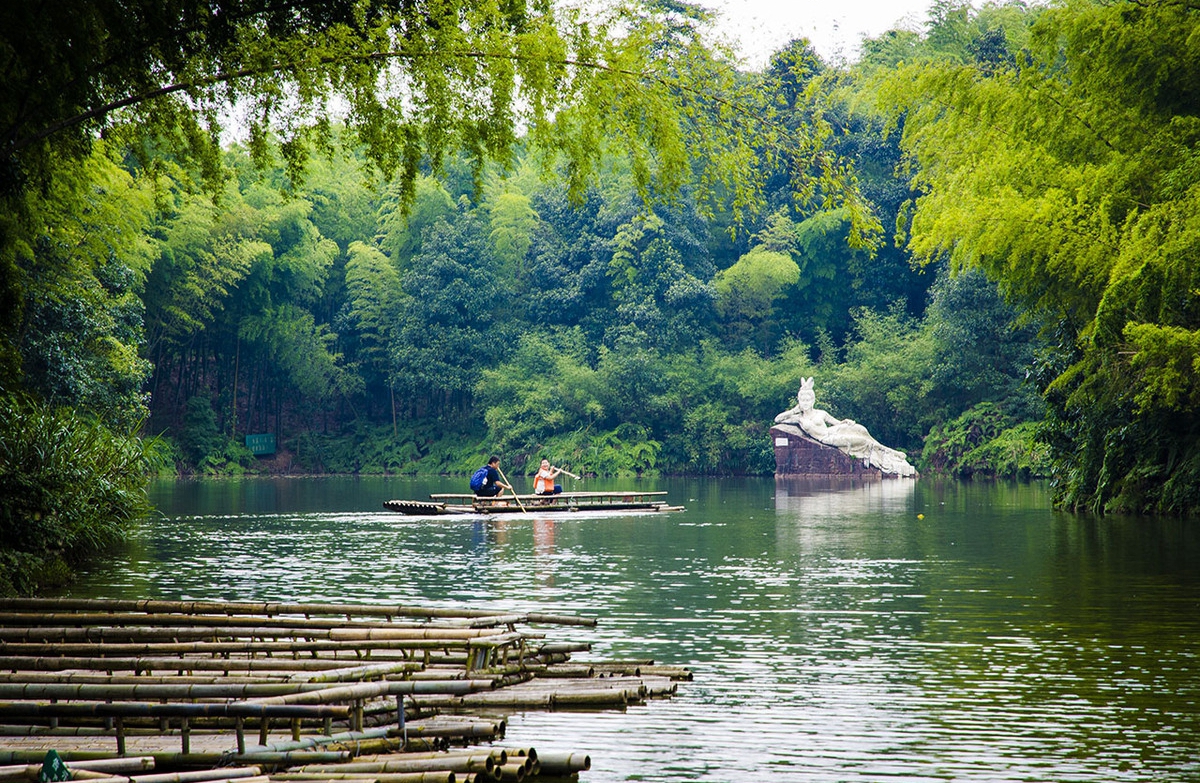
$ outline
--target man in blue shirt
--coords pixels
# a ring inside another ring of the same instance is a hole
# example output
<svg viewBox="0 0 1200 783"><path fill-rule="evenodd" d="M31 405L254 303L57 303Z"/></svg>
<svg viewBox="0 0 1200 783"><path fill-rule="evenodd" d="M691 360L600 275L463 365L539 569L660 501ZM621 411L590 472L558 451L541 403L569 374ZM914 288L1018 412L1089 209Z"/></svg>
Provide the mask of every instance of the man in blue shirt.
<svg viewBox="0 0 1200 783"><path fill-rule="evenodd" d="M486 470L486 474L482 483L478 488L474 488L474 493L481 497L495 497L500 495L504 489L512 490L511 486L503 482L498 468L500 461L499 456L491 456L486 466L480 470Z"/></svg>

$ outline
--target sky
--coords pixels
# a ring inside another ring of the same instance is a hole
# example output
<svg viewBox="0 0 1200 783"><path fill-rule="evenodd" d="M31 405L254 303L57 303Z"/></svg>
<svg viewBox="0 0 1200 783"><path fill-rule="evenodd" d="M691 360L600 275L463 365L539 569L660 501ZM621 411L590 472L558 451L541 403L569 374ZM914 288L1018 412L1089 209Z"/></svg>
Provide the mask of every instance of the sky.
<svg viewBox="0 0 1200 783"><path fill-rule="evenodd" d="M758 70L766 64L770 54L794 38L807 37L821 56L829 62L857 60L859 42L864 36L873 37L897 26L920 31L933 0L700 0L700 4L722 14L716 28L736 43L748 66Z"/></svg>

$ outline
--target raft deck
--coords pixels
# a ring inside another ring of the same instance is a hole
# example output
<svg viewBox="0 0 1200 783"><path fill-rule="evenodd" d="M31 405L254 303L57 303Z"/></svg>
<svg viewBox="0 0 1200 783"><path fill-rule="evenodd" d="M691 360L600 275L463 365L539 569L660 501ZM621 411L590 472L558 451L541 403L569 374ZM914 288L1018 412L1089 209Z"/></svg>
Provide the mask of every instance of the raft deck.
<svg viewBox="0 0 1200 783"><path fill-rule="evenodd" d="M480 497L473 494L430 494L430 501L404 500L384 501L384 507L392 511L412 515L535 513L559 513L563 512L629 510L656 512L683 511L683 506L672 506L663 499L666 491L611 491L607 492L566 492L555 495L502 495L498 497Z"/></svg>

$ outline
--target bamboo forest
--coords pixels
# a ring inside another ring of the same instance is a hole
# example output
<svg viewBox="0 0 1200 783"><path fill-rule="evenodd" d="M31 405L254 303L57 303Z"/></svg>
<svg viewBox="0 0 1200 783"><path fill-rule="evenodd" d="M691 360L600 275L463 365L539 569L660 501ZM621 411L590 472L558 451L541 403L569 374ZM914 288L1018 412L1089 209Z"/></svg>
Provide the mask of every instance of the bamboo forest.
<svg viewBox="0 0 1200 783"><path fill-rule="evenodd" d="M751 69L710 31L711 12L688 0L566 5L543 0L126 0L4 4L0 12L0 536L0 593L30 593L78 558L117 542L149 509L145 485L151 475L236 476L259 473L460 475L496 453L512 474L531 475L544 454L604 477L772 475L772 417L792 404L802 378L816 377L819 404L905 452L923 476L1049 481L1055 506L1078 513L1195 516L1200 501L1200 7L1171 0L935 1L921 24L864 40L857 60L827 60L800 37Z"/></svg>

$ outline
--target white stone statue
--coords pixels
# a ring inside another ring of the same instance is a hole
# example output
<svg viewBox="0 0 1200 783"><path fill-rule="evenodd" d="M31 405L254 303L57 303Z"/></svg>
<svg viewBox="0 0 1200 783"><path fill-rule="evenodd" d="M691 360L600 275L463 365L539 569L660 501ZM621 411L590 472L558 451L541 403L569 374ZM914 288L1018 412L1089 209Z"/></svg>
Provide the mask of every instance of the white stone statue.
<svg viewBox="0 0 1200 783"><path fill-rule="evenodd" d="M797 395L797 405L775 417L775 423L796 425L807 436L823 444L835 447L852 457L864 460L884 473L908 477L916 475L916 470L907 460L903 452L883 446L871 436L866 428L850 419L840 420L823 410L815 408L814 378L803 379Z"/></svg>

